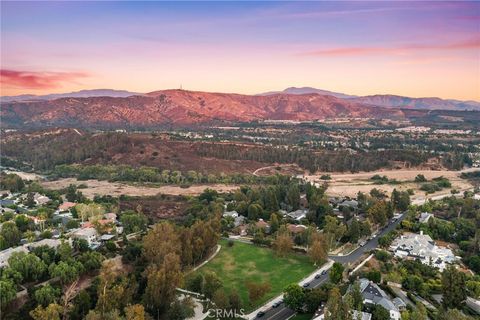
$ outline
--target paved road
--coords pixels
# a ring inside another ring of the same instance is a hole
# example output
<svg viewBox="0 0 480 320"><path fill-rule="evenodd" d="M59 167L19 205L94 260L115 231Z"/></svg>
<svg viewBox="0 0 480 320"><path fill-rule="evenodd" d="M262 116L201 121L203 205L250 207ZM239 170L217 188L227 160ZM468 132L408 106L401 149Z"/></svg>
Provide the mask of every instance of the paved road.
<svg viewBox="0 0 480 320"><path fill-rule="evenodd" d="M406 216L404 213L399 219L392 223L391 223L374 238L370 240L362 247L360 247L350 254L345 256L330 256L331 259L344 265L353 263L360 259L363 255L374 249L378 246L378 238L388 232L394 229ZM293 316L296 312L282 304L274 309L270 305L268 309L264 309L265 314L261 317L258 317L254 319L277 320L285 320ZM315 288L319 287L328 280L328 273L321 276L317 279L312 280L307 288Z"/></svg>

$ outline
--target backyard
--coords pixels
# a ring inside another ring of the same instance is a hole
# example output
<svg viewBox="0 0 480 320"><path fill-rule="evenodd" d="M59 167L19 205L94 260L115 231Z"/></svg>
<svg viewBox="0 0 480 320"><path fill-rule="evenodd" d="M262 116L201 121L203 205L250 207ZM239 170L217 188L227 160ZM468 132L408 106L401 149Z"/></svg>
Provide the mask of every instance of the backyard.
<svg viewBox="0 0 480 320"><path fill-rule="evenodd" d="M282 258L277 257L271 249L235 241L233 246L229 247L226 240L219 241L223 248L214 259L197 271L202 272L212 271L220 277L227 292L235 288L238 292L242 300L244 309L249 312L281 293L286 285L298 282L316 269L307 256L292 253L288 257ZM249 303L248 292L246 285L247 282L261 283L268 282L272 289L252 304Z"/></svg>

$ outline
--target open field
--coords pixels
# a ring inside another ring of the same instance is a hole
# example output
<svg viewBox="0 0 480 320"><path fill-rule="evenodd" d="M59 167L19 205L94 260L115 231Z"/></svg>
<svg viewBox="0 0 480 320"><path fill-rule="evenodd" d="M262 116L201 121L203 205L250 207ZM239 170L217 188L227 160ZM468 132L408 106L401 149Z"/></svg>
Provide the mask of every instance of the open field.
<svg viewBox="0 0 480 320"><path fill-rule="evenodd" d="M296 254L292 254L286 258L280 258L276 256L272 250L240 242L235 242L233 247L228 247L227 242L224 240L220 241L222 248L218 255L211 261L196 272L204 272L211 271L217 274L223 282L224 288L229 292L233 289L237 290L243 302L244 309L249 312L281 293L286 285L298 282L316 269L306 256ZM257 283L268 282L271 286L271 290L252 306L248 302L248 291L246 287L246 282L252 282Z"/></svg>
<svg viewBox="0 0 480 320"><path fill-rule="evenodd" d="M81 191L85 196L91 199L96 195L107 195L118 196L122 195L137 196L153 196L158 194L179 195L197 195L204 191L207 188L215 189L219 192L226 192L234 190L239 187L235 185L224 185L220 184L204 185L193 185L187 188L183 188L178 186L169 186L169 185L154 187L148 186L127 184L118 182L114 182L95 180L78 180L75 178L66 178L53 181L45 181L41 182L42 186L48 189L62 189L67 187L71 184L78 185L86 185L86 188L82 188Z"/></svg>
<svg viewBox="0 0 480 320"><path fill-rule="evenodd" d="M459 178L462 171L439 170L437 171L431 170L382 170L369 172L353 173L337 173L330 174L331 180L327 181L329 185L326 193L332 196L344 196L355 197L359 191L367 193L373 188L385 191L389 194L395 189L400 190L414 189L415 195L411 198L424 197L424 191L419 190L421 183L414 183L413 181L418 174L423 174L428 180L442 176L449 179L452 184L452 188L461 191L472 188L471 183L464 179ZM385 176L389 179L394 179L401 183L397 184L376 184L370 178L377 174L381 176ZM304 177L309 181L323 183L320 179L321 174L307 175ZM449 191L449 189L446 189L429 195L429 197L444 193Z"/></svg>

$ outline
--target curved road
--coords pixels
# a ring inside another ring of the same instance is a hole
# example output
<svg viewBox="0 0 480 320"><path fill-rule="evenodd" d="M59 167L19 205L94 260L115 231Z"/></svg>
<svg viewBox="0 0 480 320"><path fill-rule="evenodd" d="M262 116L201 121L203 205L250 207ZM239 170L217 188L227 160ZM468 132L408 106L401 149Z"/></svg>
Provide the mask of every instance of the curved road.
<svg viewBox="0 0 480 320"><path fill-rule="evenodd" d="M374 238L368 241L364 246L360 247L350 254L343 256L329 256L330 259L341 263L345 266L357 261L365 254L378 247L378 238L388 232L392 230L407 216L403 213L394 223L390 221L389 225L385 228ZM262 317L257 316L250 319L280 320L285 320L293 316L296 312L282 304L275 308L269 306L262 309L265 313ZM319 287L328 280L328 273L321 276L317 279L312 280L308 288L315 288Z"/></svg>

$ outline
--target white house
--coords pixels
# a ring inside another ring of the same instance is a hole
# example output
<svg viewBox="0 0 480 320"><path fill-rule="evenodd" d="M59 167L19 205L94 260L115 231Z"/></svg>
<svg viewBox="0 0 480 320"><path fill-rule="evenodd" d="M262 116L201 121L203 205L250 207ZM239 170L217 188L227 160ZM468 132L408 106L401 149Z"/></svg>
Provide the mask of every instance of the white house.
<svg viewBox="0 0 480 320"><path fill-rule="evenodd" d="M86 240L89 245L91 245L95 242L97 241L98 235L97 231L93 228L84 228L80 229L77 229L70 234L71 238L76 239L82 239Z"/></svg>
<svg viewBox="0 0 480 320"><path fill-rule="evenodd" d="M439 268L441 272L446 268L446 264L450 264L455 262L457 258L450 249L437 246L429 235L424 235L422 230L419 234L409 234L403 235L396 239L394 241L390 247L390 250L398 257L404 258L408 257L417 258L424 264Z"/></svg>

